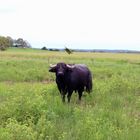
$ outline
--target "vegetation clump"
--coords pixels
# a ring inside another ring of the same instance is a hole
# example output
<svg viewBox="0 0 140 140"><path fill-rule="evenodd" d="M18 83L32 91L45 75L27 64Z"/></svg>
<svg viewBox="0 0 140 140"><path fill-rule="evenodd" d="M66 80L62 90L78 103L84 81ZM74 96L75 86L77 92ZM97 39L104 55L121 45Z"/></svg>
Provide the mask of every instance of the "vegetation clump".
<svg viewBox="0 0 140 140"><path fill-rule="evenodd" d="M82 53L76 52L69 55L64 52L46 51L40 50L13 48L6 51L0 52L0 107L0 140L94 140L139 140L140 136L140 75L140 56L137 54L117 54L95 53ZM55 82L55 76L48 72L50 62L53 64L63 61L69 64L82 63L86 64L90 69L93 75L93 90L89 96L85 92L80 104L77 100L77 94L73 94L70 104L64 103L61 102L60 95Z"/></svg>

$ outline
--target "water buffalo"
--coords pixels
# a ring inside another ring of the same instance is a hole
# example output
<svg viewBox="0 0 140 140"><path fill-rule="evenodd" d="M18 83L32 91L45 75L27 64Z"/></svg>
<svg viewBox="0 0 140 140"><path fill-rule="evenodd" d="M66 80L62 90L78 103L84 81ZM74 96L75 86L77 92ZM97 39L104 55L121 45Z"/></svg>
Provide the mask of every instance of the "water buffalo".
<svg viewBox="0 0 140 140"><path fill-rule="evenodd" d="M87 67L86 65L82 64L72 64L58 63L55 65L51 65L49 71L50 72L54 72L56 75L56 80L57 86L60 92L62 97L62 101L65 102L65 96L67 93L68 102L70 102L71 94L72 96L73 91L78 92L79 96L79 100L81 100L81 97L84 90L88 91L86 92L91 92L92 88L92 76L90 71Z"/></svg>

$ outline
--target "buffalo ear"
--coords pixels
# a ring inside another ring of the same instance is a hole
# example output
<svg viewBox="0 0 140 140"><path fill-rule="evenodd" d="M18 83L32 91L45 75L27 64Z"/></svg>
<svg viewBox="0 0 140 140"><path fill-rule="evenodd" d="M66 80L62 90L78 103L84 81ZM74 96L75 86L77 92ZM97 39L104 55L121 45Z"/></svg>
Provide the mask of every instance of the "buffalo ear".
<svg viewBox="0 0 140 140"><path fill-rule="evenodd" d="M56 68L51 68L50 67L49 72L56 72Z"/></svg>
<svg viewBox="0 0 140 140"><path fill-rule="evenodd" d="M50 65L49 73L50 72L56 72L56 65Z"/></svg>

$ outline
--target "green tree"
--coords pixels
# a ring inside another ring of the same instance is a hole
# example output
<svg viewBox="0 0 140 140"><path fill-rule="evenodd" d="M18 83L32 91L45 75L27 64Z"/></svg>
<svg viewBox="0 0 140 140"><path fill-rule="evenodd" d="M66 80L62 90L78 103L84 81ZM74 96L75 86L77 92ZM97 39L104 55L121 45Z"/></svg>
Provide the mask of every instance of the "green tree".
<svg viewBox="0 0 140 140"><path fill-rule="evenodd" d="M49 50L45 47L47 46L45 46L40 49L42 50Z"/></svg>
<svg viewBox="0 0 140 140"><path fill-rule="evenodd" d="M14 46L16 47L27 48L31 48L31 46L29 42L25 40L21 39L23 38L18 38L18 39L14 41Z"/></svg>
<svg viewBox="0 0 140 140"><path fill-rule="evenodd" d="M9 47L11 47L11 43L9 39L7 37L1 36L0 37L0 50L4 51L5 50Z"/></svg>

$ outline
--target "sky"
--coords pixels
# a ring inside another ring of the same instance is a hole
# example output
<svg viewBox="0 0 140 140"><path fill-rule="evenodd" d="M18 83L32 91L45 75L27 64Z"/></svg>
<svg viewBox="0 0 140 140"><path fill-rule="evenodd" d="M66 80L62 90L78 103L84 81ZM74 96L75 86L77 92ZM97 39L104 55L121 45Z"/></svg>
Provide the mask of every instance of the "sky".
<svg viewBox="0 0 140 140"><path fill-rule="evenodd" d="M48 48L63 48L66 46L73 49L119 49L136 50L140 50L140 0L0 0L0 36L10 36L14 39L22 38L30 43L32 47L38 48L42 48L44 45Z"/></svg>

